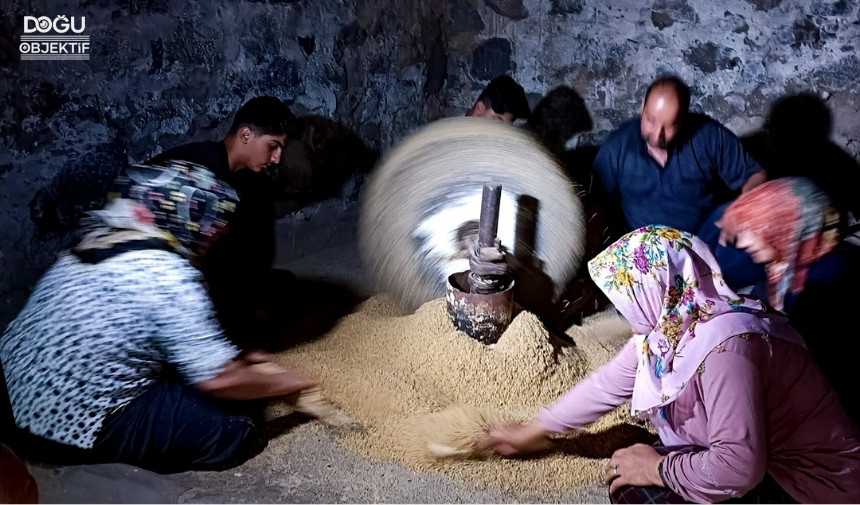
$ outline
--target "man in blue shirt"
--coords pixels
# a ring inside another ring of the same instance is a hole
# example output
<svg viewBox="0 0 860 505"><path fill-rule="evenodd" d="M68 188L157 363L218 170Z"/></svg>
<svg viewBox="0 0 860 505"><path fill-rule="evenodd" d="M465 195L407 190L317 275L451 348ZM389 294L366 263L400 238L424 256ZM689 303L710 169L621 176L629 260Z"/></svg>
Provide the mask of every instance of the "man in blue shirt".
<svg viewBox="0 0 860 505"><path fill-rule="evenodd" d="M642 104L640 117L624 124L611 134L601 147L592 166L610 200L618 202L623 215L623 232L651 224L666 225L696 234L711 245L723 269L727 282L735 289L753 284L764 275L763 268L753 263L746 253L733 247L723 247L718 244L719 231L715 225L734 193L746 191L767 180L765 172L743 149L739 139L728 129L707 116L689 113L690 90L677 76L660 77L649 86Z"/></svg>

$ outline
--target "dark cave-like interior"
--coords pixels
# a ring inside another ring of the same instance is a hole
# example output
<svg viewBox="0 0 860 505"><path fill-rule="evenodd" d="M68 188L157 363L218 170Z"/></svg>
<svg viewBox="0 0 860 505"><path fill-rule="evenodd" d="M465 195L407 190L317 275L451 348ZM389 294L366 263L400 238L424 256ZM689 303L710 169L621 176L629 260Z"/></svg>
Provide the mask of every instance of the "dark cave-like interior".
<svg viewBox="0 0 860 505"><path fill-rule="evenodd" d="M364 189L375 167L398 142L427 123L464 115L494 76L509 75L524 87L533 116L514 124L535 134L581 187L589 187L591 162L608 133L638 114L645 88L658 74L677 74L691 86L691 109L712 116L740 137L746 150L773 176L810 176L830 195L836 205L855 211L860 180L860 3L843 0L622 0L608 3L601 0L226 0L180 2L165 0L10 0L0 8L0 94L5 97L0 122L0 322L3 329L23 307L37 280L72 241L81 217L104 205L110 184L122 168L184 143L223 139L236 109L253 96L272 95L282 99L303 123L303 137L290 140L271 176L277 222L276 267L292 271L298 279L290 297L304 317L288 323L294 340L309 340L323 333L371 292L355 243ZM243 488L259 486L253 501L466 501L498 501L530 499L469 491L433 494L434 479L383 496L343 479L325 490L305 477L273 481L257 475L228 481L191 475L166 481L151 475L132 484L140 500L181 502L238 501ZM135 479L130 469L35 470L48 500L120 502L128 498L103 483ZM26 24L66 15L84 26L87 59L30 58L37 50L24 47L39 34ZM605 500L598 488L565 497L572 501ZM341 448L325 447L323 456L338 460ZM359 475L373 475L378 469L365 461ZM325 472L325 464L314 462L314 475ZM163 494L147 491L162 485Z"/></svg>

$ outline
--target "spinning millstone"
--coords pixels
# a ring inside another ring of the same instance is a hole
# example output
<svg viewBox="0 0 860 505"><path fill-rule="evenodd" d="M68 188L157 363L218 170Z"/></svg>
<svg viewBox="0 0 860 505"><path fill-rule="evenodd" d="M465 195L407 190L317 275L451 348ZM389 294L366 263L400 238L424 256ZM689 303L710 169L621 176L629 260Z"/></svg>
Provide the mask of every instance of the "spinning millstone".
<svg viewBox="0 0 860 505"><path fill-rule="evenodd" d="M442 119L426 125L393 147L374 169L366 189L359 222L359 248L362 261L377 291L387 292L411 312L430 300L446 296L449 289L456 294L486 296L485 290L494 295L508 291L519 305L541 317L557 309L556 302L582 265L585 248L585 219L577 187L543 146L527 132L510 125L468 117ZM486 228L487 235L482 237L479 229L485 183L494 189L495 227ZM505 286L503 274L514 280Z"/></svg>

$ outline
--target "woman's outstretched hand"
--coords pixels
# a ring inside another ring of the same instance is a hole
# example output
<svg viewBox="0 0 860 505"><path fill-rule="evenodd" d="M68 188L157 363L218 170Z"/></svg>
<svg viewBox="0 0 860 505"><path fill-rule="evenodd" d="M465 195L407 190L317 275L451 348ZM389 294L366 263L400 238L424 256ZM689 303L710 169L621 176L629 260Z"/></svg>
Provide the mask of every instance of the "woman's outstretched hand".
<svg viewBox="0 0 860 505"><path fill-rule="evenodd" d="M478 448L491 450L505 457L514 456L547 449L551 445L547 433L537 420L527 424L521 424L517 423L505 425L490 431L478 444Z"/></svg>

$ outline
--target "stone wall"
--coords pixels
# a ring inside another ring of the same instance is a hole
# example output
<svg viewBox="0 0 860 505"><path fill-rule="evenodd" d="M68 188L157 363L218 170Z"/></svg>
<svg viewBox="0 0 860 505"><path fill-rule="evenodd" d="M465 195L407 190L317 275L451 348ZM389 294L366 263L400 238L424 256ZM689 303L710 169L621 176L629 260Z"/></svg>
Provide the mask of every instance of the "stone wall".
<svg viewBox="0 0 860 505"><path fill-rule="evenodd" d="M616 0L291 0L252 1L100 0L62 1L10 0L0 6L0 92L5 98L0 119L0 324L5 324L20 308L30 288L64 244L81 213L101 202L105 186L123 163L140 161L178 143L222 138L233 110L258 93L280 96L300 115L324 119L361 140L370 152L382 152L414 128L439 117L462 115L491 77L508 72L524 85L534 107L550 90L566 90L588 109L587 125L560 136L559 142L569 147L598 144L608 131L637 112L643 89L656 74L671 71L685 78L693 87L693 107L711 114L742 136L760 128L777 98L807 90L820 99L833 114L832 140L855 158L860 152L860 84L860 7L852 0ZM84 16L91 41L90 61L19 61L24 16ZM333 197L355 200L354 188Z"/></svg>

